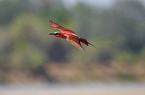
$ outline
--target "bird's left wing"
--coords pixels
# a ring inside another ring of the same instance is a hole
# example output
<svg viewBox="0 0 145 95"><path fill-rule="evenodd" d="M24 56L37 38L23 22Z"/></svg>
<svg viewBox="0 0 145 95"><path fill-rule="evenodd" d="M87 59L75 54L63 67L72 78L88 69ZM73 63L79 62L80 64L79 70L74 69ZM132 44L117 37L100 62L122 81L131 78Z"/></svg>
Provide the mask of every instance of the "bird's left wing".
<svg viewBox="0 0 145 95"><path fill-rule="evenodd" d="M68 38L66 40L79 49L84 52L84 50L80 43L80 41L78 37L78 36L72 34L72 33L70 34L66 34L64 35Z"/></svg>
<svg viewBox="0 0 145 95"><path fill-rule="evenodd" d="M56 30L58 30L62 32L69 32L74 33L74 32L59 25L49 20L49 22L52 28Z"/></svg>

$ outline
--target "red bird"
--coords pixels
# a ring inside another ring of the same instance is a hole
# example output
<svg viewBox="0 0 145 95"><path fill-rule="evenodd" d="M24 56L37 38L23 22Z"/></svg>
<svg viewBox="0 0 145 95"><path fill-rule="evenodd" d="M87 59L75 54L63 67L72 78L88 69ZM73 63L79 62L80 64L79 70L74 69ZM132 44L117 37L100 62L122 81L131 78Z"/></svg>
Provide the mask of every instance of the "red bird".
<svg viewBox="0 0 145 95"><path fill-rule="evenodd" d="M61 26L49 20L49 22L52 28L59 31L59 32L50 33L49 35L54 35L56 37L65 39L73 45L78 48L82 51L84 51L84 50L80 43L81 42L88 46L89 45L90 45L96 48L95 46L90 43L85 39L78 36L72 31Z"/></svg>

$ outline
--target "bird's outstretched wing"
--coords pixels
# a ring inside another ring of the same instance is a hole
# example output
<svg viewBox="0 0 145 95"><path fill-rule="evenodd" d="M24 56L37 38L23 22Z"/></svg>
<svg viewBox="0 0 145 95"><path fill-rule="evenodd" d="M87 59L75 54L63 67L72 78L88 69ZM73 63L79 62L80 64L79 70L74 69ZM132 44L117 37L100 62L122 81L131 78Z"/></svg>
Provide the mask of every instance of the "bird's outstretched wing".
<svg viewBox="0 0 145 95"><path fill-rule="evenodd" d="M66 32L64 31L69 32L74 33L74 32L59 25L49 20L49 22L51 26L53 29L61 31L62 32Z"/></svg>
<svg viewBox="0 0 145 95"><path fill-rule="evenodd" d="M80 41L78 37L78 36L71 34L66 34L65 36L67 37L66 40L79 49L84 52L84 50L80 43Z"/></svg>

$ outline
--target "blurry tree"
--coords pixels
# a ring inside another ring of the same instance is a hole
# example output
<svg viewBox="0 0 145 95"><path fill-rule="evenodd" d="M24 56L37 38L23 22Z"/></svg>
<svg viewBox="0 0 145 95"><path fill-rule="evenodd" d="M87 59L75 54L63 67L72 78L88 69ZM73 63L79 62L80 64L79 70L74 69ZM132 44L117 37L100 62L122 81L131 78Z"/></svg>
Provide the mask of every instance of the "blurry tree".
<svg viewBox="0 0 145 95"><path fill-rule="evenodd" d="M84 37L89 38L95 33L93 32L98 32L94 29L96 29L95 26L96 28L95 22L97 18L96 19L96 15L92 7L88 6L85 4L81 2L80 2L74 6L73 11L74 18L76 22L77 32L78 30L79 35L82 35Z"/></svg>
<svg viewBox="0 0 145 95"><path fill-rule="evenodd" d="M131 1L133 2L129 1L131 2L127 1L129 2L119 2L122 3L118 7L118 11L122 12L123 15L124 13L124 18L121 20L123 20L122 27L124 27L125 30L121 32L120 30L121 36L123 36L124 37L126 41L124 41L124 44L123 44L125 48L129 49L136 53L140 52L144 47L145 45L145 26L144 28L145 22L145 10L144 6L141 2L137 1ZM119 8L121 6L123 7ZM117 7L116 10L117 12Z"/></svg>
<svg viewBox="0 0 145 95"><path fill-rule="evenodd" d="M50 72L46 70L49 63L53 63L54 62L58 64L68 62L66 63L80 63L88 68L85 64L96 63L102 63L106 64L112 61L122 61L133 62L137 60L140 61L145 61L145 14L145 9L142 3L136 0L129 1L125 0L120 0L110 8L105 9L99 9L98 7L87 4L80 2L73 6L67 9L64 5L61 0L1 0L0 3L0 70L4 70L6 71L11 70L16 70L23 71L27 69L35 76L44 75L48 80L52 81L53 77L49 76ZM83 53L76 48L69 44L65 40L64 44L61 39L57 40L51 36L52 37L48 38L48 33L56 31L49 26L48 20L51 20L61 25L62 26L72 30L81 37L87 38L89 42L95 45L97 48L96 50L92 47L83 46L87 53ZM5 26L2 29L1 26ZM3 75L7 76L6 74ZM79 65L75 64L73 65Z"/></svg>
<svg viewBox="0 0 145 95"><path fill-rule="evenodd" d="M90 6L81 2L72 7L72 9L66 9L61 1L53 0L4 0L0 2L0 25L6 25L12 21L10 30L4 30L7 31L12 31L5 34L1 34L4 36L0 38L6 41L1 41L1 51L0 51L3 56L1 58L2 60L5 54L9 58L10 58L12 63L30 63L38 68L33 63L41 64L42 60L48 62L49 58L53 61L55 61L55 58L58 57L56 62L68 59L66 54L67 50L63 46L61 42L53 41L54 43L50 45L45 45L47 41L43 41L45 37L43 37L40 31L47 31L41 27L39 23L42 23L37 19L40 18L48 28L48 18L67 28L71 25L75 25L75 32L81 36L93 41L92 43L101 48L106 52L99 52L94 50L90 50L94 55L96 59L100 61L104 60L111 60L114 52L123 52L121 51L133 52L129 55L131 55L139 53L144 50L145 44L145 26L144 28L145 22L145 9L143 5L138 1L119 1L112 7L108 9L98 9L100 8ZM18 16L23 13L29 14L25 16ZM56 30L50 29L49 32L52 32ZM19 56L19 60L15 60L17 56ZM63 50L63 56L59 57L62 53ZM58 49L57 44L61 47ZM109 54L105 58L106 53ZM9 39L10 42L6 40L4 39ZM43 56L49 57L48 59ZM56 53L53 54L54 50ZM7 47L6 49L3 47ZM1 62L5 62L4 60ZM7 63L9 63L8 61L7 59ZM36 16L32 15L35 14ZM16 18L16 20L13 19ZM34 57L33 54L34 51ZM78 56L73 56L76 57ZM90 59L92 58L87 58Z"/></svg>
<svg viewBox="0 0 145 95"><path fill-rule="evenodd" d="M100 50L98 53L97 58L96 56L97 59L95 60L99 63L104 63L106 66L109 62L110 64L111 59L112 61L112 57L111 53L113 52L108 52L110 51L106 49L104 50Z"/></svg>
<svg viewBox="0 0 145 95"><path fill-rule="evenodd" d="M105 33L110 32L114 40L115 38L118 46L123 49L130 50L135 53L137 53L141 51L144 48L145 44L145 26L144 28L145 22L145 9L143 5L138 1L120 1L115 4L115 5L111 10L107 10L110 12L104 12L104 16L103 19L105 20L103 24L104 24L106 28L102 28Z"/></svg>
<svg viewBox="0 0 145 95"><path fill-rule="evenodd" d="M71 16L69 10L65 8L62 2L63 1L57 0L39 0L41 1L40 4L40 9L39 7L38 11L39 9L38 14L40 16L42 20L47 21L48 24L48 20L51 20L60 24L65 24L69 22L71 18Z"/></svg>
<svg viewBox="0 0 145 95"><path fill-rule="evenodd" d="M15 67L16 68L14 69L19 68L17 69L29 66L31 69L35 69L37 68L41 65L47 61L47 59L45 57L45 52L43 50L44 46L46 42L44 39L44 37L43 32L39 32L42 31L46 32L40 24L41 23L35 16L31 15L23 15L18 17L17 20L7 29L10 29L9 32L6 32L7 38L9 41L6 47L8 47L6 51L3 51L6 55L4 59L5 60L6 60L5 64L10 64L8 65L12 67L11 68ZM5 48L4 46L3 48Z"/></svg>
<svg viewBox="0 0 145 95"><path fill-rule="evenodd" d="M45 12L49 13L50 9L53 9L55 2L54 0L36 0L38 1L34 0L3 0L1 1L0 2L0 25L6 25L8 24L19 15L22 13L40 13L44 12L47 13ZM47 17L48 19L48 16Z"/></svg>
<svg viewBox="0 0 145 95"><path fill-rule="evenodd" d="M4 1L0 1L0 25L5 25L9 23L11 20L12 22L12 20L16 15L20 13L21 9L20 11L20 7L19 5L18 7L16 3L11 1L12 0L2 0Z"/></svg>
<svg viewBox="0 0 145 95"><path fill-rule="evenodd" d="M48 48L47 49L47 54L49 58L50 56L51 61L55 62L59 62L63 63L67 61L68 61L68 57L66 56L68 56L67 52L68 53L66 48L65 50L64 44L63 44L57 40L55 42L54 40L51 46L50 44Z"/></svg>
<svg viewBox="0 0 145 95"><path fill-rule="evenodd" d="M133 55L137 54L141 54L139 53L144 49L145 45L145 26L144 28L145 22L145 10L144 5L139 1L135 0L131 1L122 0L118 1L110 8L106 9L100 9L102 10L96 9L98 8L88 6L82 3L78 3L75 7L74 5L73 11L76 22L76 23L77 28L80 34L81 32L80 37L82 34L84 38L85 37L89 39L92 38L96 38L92 40L97 43L94 45L103 45L98 47L104 48L106 48L105 52L110 52L111 50L111 55L108 55L109 58L112 58L112 56L116 56L116 53L118 53L118 55L121 55L131 60L136 56ZM101 53L96 52L96 54L93 51L95 57L95 55L97 55L102 57L98 57L96 56L96 59L101 60L106 57L105 56L102 51ZM112 42L110 44L106 43L106 39L107 40ZM121 54L122 51L126 51L125 56L123 55L125 54ZM98 38L98 41L94 41L97 40Z"/></svg>

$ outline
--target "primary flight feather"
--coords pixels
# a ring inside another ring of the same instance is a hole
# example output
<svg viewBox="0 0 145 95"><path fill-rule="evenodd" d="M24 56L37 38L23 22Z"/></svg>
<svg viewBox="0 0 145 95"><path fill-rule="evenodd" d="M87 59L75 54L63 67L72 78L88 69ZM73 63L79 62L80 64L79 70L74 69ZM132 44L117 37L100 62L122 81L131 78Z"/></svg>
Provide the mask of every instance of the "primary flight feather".
<svg viewBox="0 0 145 95"><path fill-rule="evenodd" d="M89 45L91 45L96 48L95 46L90 43L85 39L78 36L72 31L61 26L49 20L50 26L54 29L60 31L58 32L51 33L48 35L54 35L56 37L65 39L73 45L82 51L84 51L83 47L82 47L80 42L81 42L88 46Z"/></svg>

